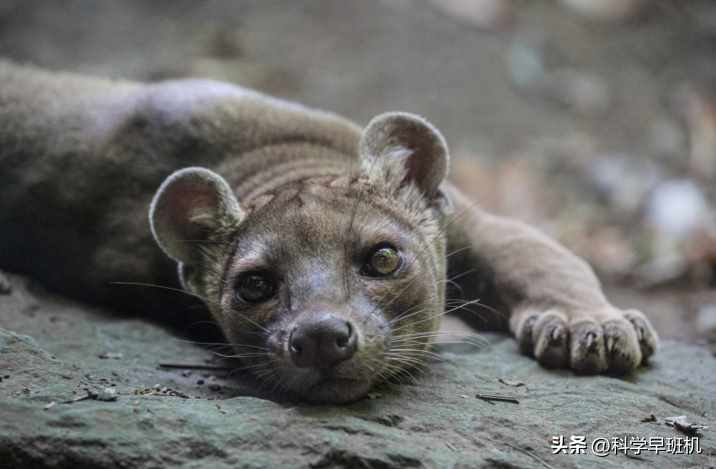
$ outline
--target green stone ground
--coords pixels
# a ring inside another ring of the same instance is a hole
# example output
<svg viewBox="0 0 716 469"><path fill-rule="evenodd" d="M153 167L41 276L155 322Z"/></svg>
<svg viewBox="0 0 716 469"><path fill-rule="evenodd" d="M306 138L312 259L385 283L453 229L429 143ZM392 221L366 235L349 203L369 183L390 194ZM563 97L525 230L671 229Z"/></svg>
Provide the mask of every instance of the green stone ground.
<svg viewBox="0 0 716 469"><path fill-rule="evenodd" d="M624 380L606 377L578 377L568 372L548 372L518 354L512 339L488 334L489 345L481 349L444 351L441 358L417 384L382 390L371 398L341 408L276 403L252 396L238 378L220 377L221 373L158 369L160 362L203 363L212 356L207 350L181 340L160 327L134 319L118 319L100 311L51 296L19 277L12 276L13 293L0 298L0 467L134 467L364 467L375 468L422 467L711 467L716 463L716 362L706 348L671 342L665 343L650 367ZM710 426L700 440L701 454L593 455L552 454L552 436L586 436L587 443L598 437L610 438L623 436L681 438L686 436L663 423L665 418L685 414L689 421ZM62 403L113 386L119 393L114 401L91 399ZM515 396L519 404L478 400L475 393ZM170 390L163 395L153 390L156 385ZM645 422L653 413L657 422Z"/></svg>

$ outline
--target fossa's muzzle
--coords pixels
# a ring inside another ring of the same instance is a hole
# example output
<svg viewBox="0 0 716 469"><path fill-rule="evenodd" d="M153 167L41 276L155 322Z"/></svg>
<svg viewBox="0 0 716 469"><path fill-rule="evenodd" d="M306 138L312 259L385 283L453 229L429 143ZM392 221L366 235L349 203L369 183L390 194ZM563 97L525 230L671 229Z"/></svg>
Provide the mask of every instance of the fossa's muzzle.
<svg viewBox="0 0 716 469"><path fill-rule="evenodd" d="M332 313L323 311L316 311L303 314L294 322L287 336L286 346L289 355L294 365L300 368L308 368L329 369L340 363L353 357L358 347L358 341L355 326L348 321Z"/></svg>

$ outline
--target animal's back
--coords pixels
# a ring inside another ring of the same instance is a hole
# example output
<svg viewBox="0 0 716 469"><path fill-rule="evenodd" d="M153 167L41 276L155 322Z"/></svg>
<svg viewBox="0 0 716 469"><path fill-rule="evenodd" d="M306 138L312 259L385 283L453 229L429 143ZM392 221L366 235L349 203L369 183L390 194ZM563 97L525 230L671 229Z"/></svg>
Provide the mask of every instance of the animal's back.
<svg viewBox="0 0 716 469"><path fill-rule="evenodd" d="M29 274L53 288L83 299L108 303L127 309L151 309L158 290L117 286L114 282L142 282L177 287L175 268L153 243L147 220L147 208L154 191L168 174L179 168L198 164L210 167L232 166L232 161L257 148L283 142L307 142L345 154L354 153L358 132L356 127L338 117L280 101L232 85L206 80L182 80L150 84L83 77L0 62L0 267Z"/></svg>
<svg viewBox="0 0 716 469"><path fill-rule="evenodd" d="M0 66L0 211L0 267L29 274L53 288L84 299L121 302L128 292L109 285L113 280L132 280L147 281L149 273L160 274L163 262L160 256L152 254L147 237L134 234L127 240L131 227L141 228L145 222L140 215L114 217L120 205L131 206L131 182L140 168L124 167L104 152L105 143L132 111L128 104L141 87L135 84L80 77L71 74L53 73L3 62ZM135 269L137 277L121 278L121 271ZM117 256L119 247L126 251L126 256Z"/></svg>

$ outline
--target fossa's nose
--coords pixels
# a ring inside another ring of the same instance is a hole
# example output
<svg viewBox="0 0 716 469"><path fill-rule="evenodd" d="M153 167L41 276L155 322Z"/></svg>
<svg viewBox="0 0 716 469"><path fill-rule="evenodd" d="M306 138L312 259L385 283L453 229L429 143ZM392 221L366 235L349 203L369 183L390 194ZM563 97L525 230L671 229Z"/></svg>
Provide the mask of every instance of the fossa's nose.
<svg viewBox="0 0 716 469"><path fill-rule="evenodd" d="M298 322L291 334L289 340L289 348L292 360L296 366L304 368L308 367L329 368L344 360L351 358L355 353L357 346L356 335L353 328L349 322L330 314L322 314L317 316L312 315Z"/></svg>

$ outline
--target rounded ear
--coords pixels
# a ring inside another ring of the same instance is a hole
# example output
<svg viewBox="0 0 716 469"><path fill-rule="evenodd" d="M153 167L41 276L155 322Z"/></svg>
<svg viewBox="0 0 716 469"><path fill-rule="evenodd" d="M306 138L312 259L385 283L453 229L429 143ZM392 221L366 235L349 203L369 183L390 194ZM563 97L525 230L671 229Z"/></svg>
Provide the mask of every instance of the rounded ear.
<svg viewBox="0 0 716 469"><path fill-rule="evenodd" d="M399 112L389 112L374 117L363 131L359 148L364 170L370 172L376 167L393 165L396 159L402 162L404 173L403 183L414 183L429 199L438 196L440 183L447 177L449 156L447 145L443 136L433 125L423 118L414 114Z"/></svg>
<svg viewBox="0 0 716 469"><path fill-rule="evenodd" d="M212 171L199 167L190 167L174 172L164 181L157 191L150 206L149 215L150 224L153 235L160 248L170 257L184 264L192 264L203 242L207 240L210 233L218 228L238 224L245 215L228 183L220 176Z"/></svg>

